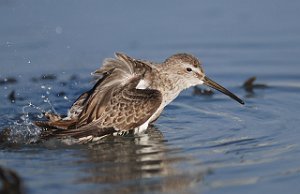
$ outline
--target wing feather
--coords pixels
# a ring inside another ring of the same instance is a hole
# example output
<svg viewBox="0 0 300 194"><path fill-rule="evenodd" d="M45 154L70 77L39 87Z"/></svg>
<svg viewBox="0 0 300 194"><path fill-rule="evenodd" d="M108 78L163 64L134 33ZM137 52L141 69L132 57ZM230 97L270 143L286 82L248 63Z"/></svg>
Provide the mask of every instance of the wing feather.
<svg viewBox="0 0 300 194"><path fill-rule="evenodd" d="M54 120L47 122L36 122L36 125L51 130L46 133L56 136L63 137L63 136L80 137L84 135L95 135L95 131L99 131L103 134L111 128L115 129L128 130L137 127L147 121L160 105L162 100L161 93L156 90L145 89L141 90L135 88L141 79L144 79L145 74L151 73L152 67L145 62L131 58L124 54L116 53L116 59L105 59L102 67L94 72L93 75L99 77L98 81L91 90L82 94L74 103L69 111L67 118L63 118L59 120ZM119 116L125 114L124 118Z"/></svg>
<svg viewBox="0 0 300 194"><path fill-rule="evenodd" d="M68 129L56 128L45 132L42 134L42 138L47 139L54 136L58 138L69 137L80 138L88 136L97 136L109 134L119 130L129 130L138 127L144 123L156 112L160 105L162 101L162 97L161 93L157 90L147 89L143 90L135 88L141 78L137 77L129 83L115 91L114 95L111 98L108 105L103 112L101 117L85 125L78 127L80 128ZM50 127L48 126L44 126L45 128Z"/></svg>

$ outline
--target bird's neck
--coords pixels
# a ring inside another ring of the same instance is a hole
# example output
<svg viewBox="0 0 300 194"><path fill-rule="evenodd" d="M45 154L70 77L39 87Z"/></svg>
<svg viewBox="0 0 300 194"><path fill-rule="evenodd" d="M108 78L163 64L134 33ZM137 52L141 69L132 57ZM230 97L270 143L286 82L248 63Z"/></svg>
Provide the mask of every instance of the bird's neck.
<svg viewBox="0 0 300 194"><path fill-rule="evenodd" d="M163 99L165 106L175 99L184 88L185 90L185 87L183 87L182 79L180 79L180 77L175 74L165 71L164 70L163 68L158 68L156 72L152 74L152 78L151 89L155 89L159 90L162 94L163 95Z"/></svg>

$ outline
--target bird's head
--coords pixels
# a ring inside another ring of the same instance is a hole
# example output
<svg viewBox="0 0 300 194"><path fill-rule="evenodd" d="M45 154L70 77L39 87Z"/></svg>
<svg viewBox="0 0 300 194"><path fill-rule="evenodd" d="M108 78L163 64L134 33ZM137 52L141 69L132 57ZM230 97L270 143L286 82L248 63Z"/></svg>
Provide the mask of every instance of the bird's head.
<svg viewBox="0 0 300 194"><path fill-rule="evenodd" d="M245 104L242 100L232 93L225 88L215 82L207 77L205 74L200 61L195 57L189 54L184 53L181 53L173 55L165 60L164 64L166 64L173 75L180 78L181 79L184 86L182 87L189 87L197 85L201 85L203 84L213 88L221 92L242 104Z"/></svg>

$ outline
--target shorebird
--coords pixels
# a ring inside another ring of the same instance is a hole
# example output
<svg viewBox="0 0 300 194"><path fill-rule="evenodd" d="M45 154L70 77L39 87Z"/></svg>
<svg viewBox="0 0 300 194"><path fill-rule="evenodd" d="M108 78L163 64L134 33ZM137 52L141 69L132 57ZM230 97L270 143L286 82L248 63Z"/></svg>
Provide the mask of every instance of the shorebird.
<svg viewBox="0 0 300 194"><path fill-rule="evenodd" d="M178 96L181 91L190 87L203 84L213 88L227 95L238 102L244 104L242 100L232 93L220 85L208 78L205 74L200 61L192 55L184 53L174 54L161 63L156 63L148 61L135 59L121 53L116 53L114 58L105 59L101 68L91 74L97 77L97 82L92 89L82 94L73 104L69 110L67 116L63 118L59 115L48 113L45 114L49 121L40 122L35 122L36 125L44 129L41 135L45 140L51 137L63 138L70 137L80 139L84 139L93 140L109 134L123 134L132 131L139 133L145 131L149 125L155 121L160 115L165 107Z"/></svg>

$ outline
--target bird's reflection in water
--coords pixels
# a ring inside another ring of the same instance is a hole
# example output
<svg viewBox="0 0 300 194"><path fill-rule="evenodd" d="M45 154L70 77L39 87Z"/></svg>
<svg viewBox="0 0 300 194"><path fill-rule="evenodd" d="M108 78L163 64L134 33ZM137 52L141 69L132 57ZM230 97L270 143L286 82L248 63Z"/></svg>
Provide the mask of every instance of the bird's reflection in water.
<svg viewBox="0 0 300 194"><path fill-rule="evenodd" d="M98 184L100 188L97 188L96 194L100 191L112 193L133 193L156 192L168 192L189 193L193 186L201 181L205 173L201 172L197 172L197 169L192 169L185 166L191 159L182 156L181 150L173 148L165 142L162 133L154 127L150 127L145 135L137 137L112 137L96 144L92 144L87 154L87 161L82 161L84 165L85 178L80 179L79 182L84 183L89 183Z"/></svg>

